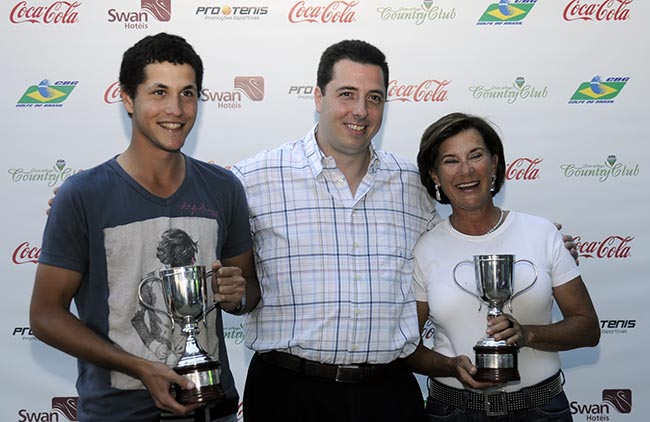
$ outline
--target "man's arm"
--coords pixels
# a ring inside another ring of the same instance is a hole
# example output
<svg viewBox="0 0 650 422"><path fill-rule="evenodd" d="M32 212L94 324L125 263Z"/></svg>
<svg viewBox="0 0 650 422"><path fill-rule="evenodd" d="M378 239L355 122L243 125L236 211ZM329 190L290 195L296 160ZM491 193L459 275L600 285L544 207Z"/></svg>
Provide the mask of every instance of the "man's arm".
<svg viewBox="0 0 650 422"><path fill-rule="evenodd" d="M250 249L242 254L232 257L223 259L212 264L214 275L212 279L212 287L215 294L215 300L220 303L222 309L228 312L238 314L249 312L257 306L261 296L259 284L256 273L252 249Z"/></svg>
<svg viewBox="0 0 650 422"><path fill-rule="evenodd" d="M184 414L199 406L182 406L170 395L170 387L173 382L187 389L194 388L193 382L179 375L162 363L148 361L127 352L103 339L79 320L70 310L71 301L81 283L82 274L59 267L43 264L38 264L30 307L30 326L35 336L44 342L66 353L104 368L121 372L140 379L149 391L157 407L178 414Z"/></svg>

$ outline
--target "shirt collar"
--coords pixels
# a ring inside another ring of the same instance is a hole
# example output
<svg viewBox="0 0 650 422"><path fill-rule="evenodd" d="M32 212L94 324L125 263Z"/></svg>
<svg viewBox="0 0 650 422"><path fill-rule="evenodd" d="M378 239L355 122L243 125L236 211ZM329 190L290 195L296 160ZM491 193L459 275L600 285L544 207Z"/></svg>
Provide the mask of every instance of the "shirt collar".
<svg viewBox="0 0 650 422"><path fill-rule="evenodd" d="M335 164L334 159L325 155L318 145L315 134L318 127L318 123L316 123L304 138L304 148L307 161L309 167L315 176L317 176L322 172L324 168L334 168ZM380 158L372 142L369 146L371 157L368 172L374 174L380 165Z"/></svg>

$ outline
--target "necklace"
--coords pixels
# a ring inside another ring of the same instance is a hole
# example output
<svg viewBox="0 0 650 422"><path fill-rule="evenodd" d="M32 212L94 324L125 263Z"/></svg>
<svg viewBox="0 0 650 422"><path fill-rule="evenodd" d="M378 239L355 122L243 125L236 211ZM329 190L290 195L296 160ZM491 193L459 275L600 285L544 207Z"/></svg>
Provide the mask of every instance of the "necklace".
<svg viewBox="0 0 650 422"><path fill-rule="evenodd" d="M489 234L493 232L500 226L502 222L504 217L504 212L501 210L503 209L498 208L500 213L499 218L495 225L484 234Z"/></svg>

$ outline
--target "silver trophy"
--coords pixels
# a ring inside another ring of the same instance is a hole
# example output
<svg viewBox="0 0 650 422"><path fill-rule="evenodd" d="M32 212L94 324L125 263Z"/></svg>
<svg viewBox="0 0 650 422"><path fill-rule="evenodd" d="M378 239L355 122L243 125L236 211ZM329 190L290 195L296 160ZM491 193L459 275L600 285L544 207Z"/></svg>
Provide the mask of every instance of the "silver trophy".
<svg viewBox="0 0 650 422"><path fill-rule="evenodd" d="M464 291L478 298L480 302L479 312L483 303L488 304L488 317L495 317L503 314L503 308L507 302L512 313L512 300L532 287L537 280L538 274L536 266L529 260L515 260L515 256L506 254L494 255L475 255L472 260L465 260L460 262L454 267L453 274L454 282ZM507 345L505 340L497 341L490 337L485 337L477 342L474 348L477 372L474 378L481 381L503 382L520 380L517 362L518 347L514 345ZM533 281L525 288L515 293L514 288L514 266L519 263L525 263L530 265L535 273ZM471 291L463 286L456 278L456 272L459 267L468 264L473 264L475 271L476 291Z"/></svg>
<svg viewBox="0 0 650 422"><path fill-rule="evenodd" d="M207 288L206 279L212 275L211 271L206 273L205 266L190 265L165 269L159 272L160 277L150 277L145 279L140 283L138 291L140 302L146 307L156 312L166 314L171 320L173 332L176 321L183 326L182 333L186 338L183 352L174 369L179 374L187 377L194 382L195 388L191 390L185 390L175 385L176 400L183 405L198 403L210 402L223 399L225 396L220 384L220 362L201 348L196 337L200 331L198 321L202 320L205 326L205 319L207 314L216 308L217 303L207 304ZM166 305L166 312L154 307L143 299L142 290L146 283L157 282L161 283Z"/></svg>

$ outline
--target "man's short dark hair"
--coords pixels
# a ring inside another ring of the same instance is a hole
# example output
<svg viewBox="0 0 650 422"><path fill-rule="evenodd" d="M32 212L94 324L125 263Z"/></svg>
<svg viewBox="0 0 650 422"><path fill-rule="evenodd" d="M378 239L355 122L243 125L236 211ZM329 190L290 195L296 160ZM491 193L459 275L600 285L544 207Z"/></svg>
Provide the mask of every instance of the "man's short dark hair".
<svg viewBox="0 0 650 422"><path fill-rule="evenodd" d="M155 63L189 64L195 71L196 84L198 92L201 92L204 68L202 61L191 45L182 37L165 33L161 33L154 35L148 36L139 41L124 53L121 65L119 79L121 90L132 98L135 98L138 86L146 80L145 67L150 64Z"/></svg>
<svg viewBox="0 0 650 422"><path fill-rule="evenodd" d="M378 66L382 69L384 78L384 89L388 89L389 71L385 56L378 48L364 41L358 40L344 40L330 46L322 53L319 64L317 74L317 85L322 93L325 94L325 87L333 78L333 68L335 64L341 60L347 59L357 63L374 65Z"/></svg>

